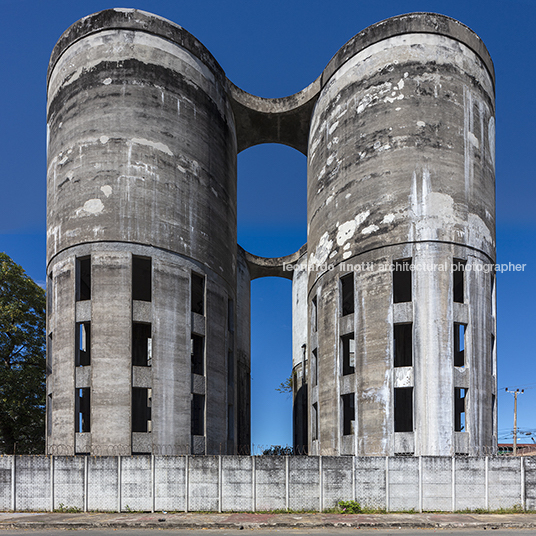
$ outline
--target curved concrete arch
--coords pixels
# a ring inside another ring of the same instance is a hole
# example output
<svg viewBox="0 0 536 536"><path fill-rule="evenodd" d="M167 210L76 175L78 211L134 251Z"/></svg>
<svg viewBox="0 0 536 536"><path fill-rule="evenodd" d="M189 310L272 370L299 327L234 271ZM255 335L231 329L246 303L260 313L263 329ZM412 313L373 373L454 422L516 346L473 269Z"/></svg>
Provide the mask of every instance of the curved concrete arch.
<svg viewBox="0 0 536 536"><path fill-rule="evenodd" d="M297 251L289 255L281 257L273 258L257 256L244 250L245 258L250 272L251 280L264 277L280 277L292 280L293 274L300 259L307 252L307 243Z"/></svg>

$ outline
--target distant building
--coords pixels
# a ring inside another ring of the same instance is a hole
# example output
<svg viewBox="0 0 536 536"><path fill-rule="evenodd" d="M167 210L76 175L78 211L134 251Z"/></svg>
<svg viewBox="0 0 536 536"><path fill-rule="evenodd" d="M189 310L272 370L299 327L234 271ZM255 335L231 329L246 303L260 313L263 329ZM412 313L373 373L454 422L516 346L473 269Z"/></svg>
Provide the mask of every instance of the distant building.
<svg viewBox="0 0 536 536"><path fill-rule="evenodd" d="M317 80L295 96L264 100L235 87L206 48L184 29L164 19L138 10L114 9L88 16L67 29L52 52L48 75L48 321L47 452L61 454L204 454L249 453L250 440L250 280L274 275L293 279L293 367L295 448L312 454L427 455L475 454L496 449L495 287L492 266L495 261L494 70L486 47L469 28L443 15L420 13L394 17L365 29L339 50ZM279 260L254 257L236 245L236 154L254 144L285 143L308 156L308 242L298 253Z"/></svg>

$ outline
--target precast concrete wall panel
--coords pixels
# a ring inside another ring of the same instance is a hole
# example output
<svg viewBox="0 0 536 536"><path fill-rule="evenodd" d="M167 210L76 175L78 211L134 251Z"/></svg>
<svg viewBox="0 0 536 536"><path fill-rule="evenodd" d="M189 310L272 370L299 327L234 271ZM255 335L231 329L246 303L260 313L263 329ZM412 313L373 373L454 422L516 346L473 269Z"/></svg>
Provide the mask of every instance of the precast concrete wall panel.
<svg viewBox="0 0 536 536"><path fill-rule="evenodd" d="M12 508L12 476L13 456L0 456L0 511L5 511Z"/></svg>
<svg viewBox="0 0 536 536"><path fill-rule="evenodd" d="M219 507L219 457L203 456L195 457L188 457L189 463L188 473L189 477L188 490L189 488L189 511L218 511Z"/></svg>
<svg viewBox="0 0 536 536"><path fill-rule="evenodd" d="M532 457L528 457L524 459L525 491L525 508L528 510L536 510L536 458Z"/></svg>
<svg viewBox="0 0 536 536"><path fill-rule="evenodd" d="M53 487L54 497L54 508L60 508L61 505L66 508L75 508L84 510L85 483L85 469L86 457L51 457L53 465L53 473L54 483Z"/></svg>
<svg viewBox="0 0 536 536"><path fill-rule="evenodd" d="M282 509L286 509L286 468L285 457L275 456L255 457L256 479L255 495L256 501L256 510L259 511Z"/></svg>
<svg viewBox="0 0 536 536"><path fill-rule="evenodd" d="M488 493L489 499L488 508L492 510L503 508L510 508L522 505L521 468L524 458L508 457L490 457L488 460Z"/></svg>
<svg viewBox="0 0 536 536"><path fill-rule="evenodd" d="M102 457L88 457L88 496L87 500L88 506L88 510L105 511L118 508L119 489L118 486L119 481L118 466L118 456L104 456Z"/></svg>
<svg viewBox="0 0 536 536"><path fill-rule="evenodd" d="M323 498L323 508L332 508L336 507L339 500L353 500L353 461L351 456L333 457L322 457L322 480L323 488L322 492Z"/></svg>
<svg viewBox="0 0 536 536"><path fill-rule="evenodd" d="M221 509L224 511L249 511L253 509L252 493L253 491L253 458L248 457L226 456L221 456L221 482L222 488L221 492L222 502Z"/></svg>
<svg viewBox="0 0 536 536"><path fill-rule="evenodd" d="M452 458L440 457L421 457L421 468L422 496L422 509L425 511L435 510L448 511L452 509Z"/></svg>
<svg viewBox="0 0 536 536"><path fill-rule="evenodd" d="M293 510L315 510L319 509L320 503L320 484L319 457L315 456L291 456L289 459L289 508Z"/></svg>
<svg viewBox="0 0 536 536"><path fill-rule="evenodd" d="M389 479L388 484L388 497L389 511L406 510L417 510L419 506L419 459L411 457L389 457L388 475Z"/></svg>
<svg viewBox="0 0 536 536"><path fill-rule="evenodd" d="M354 457L355 484L355 497L357 502L366 507L383 509L386 508L386 458L382 457Z"/></svg>
<svg viewBox="0 0 536 536"><path fill-rule="evenodd" d="M460 457L455 459L455 473L456 477L455 488L455 510L461 510L486 509L486 494L485 489L486 483L485 462L485 458Z"/></svg>
<svg viewBox="0 0 536 536"><path fill-rule="evenodd" d="M150 511L152 507L152 469L150 456L129 456L120 458L121 468L121 507L122 511L136 510L137 511Z"/></svg>
<svg viewBox="0 0 536 536"><path fill-rule="evenodd" d="M187 489L186 478L186 466L188 458L184 456L157 456L155 459L155 509L158 511L185 511L187 507L186 493Z"/></svg>
<svg viewBox="0 0 536 536"><path fill-rule="evenodd" d="M41 511L50 509L50 458L46 456L16 456L15 465L15 487L16 491L15 496L15 504L17 510L36 510Z"/></svg>

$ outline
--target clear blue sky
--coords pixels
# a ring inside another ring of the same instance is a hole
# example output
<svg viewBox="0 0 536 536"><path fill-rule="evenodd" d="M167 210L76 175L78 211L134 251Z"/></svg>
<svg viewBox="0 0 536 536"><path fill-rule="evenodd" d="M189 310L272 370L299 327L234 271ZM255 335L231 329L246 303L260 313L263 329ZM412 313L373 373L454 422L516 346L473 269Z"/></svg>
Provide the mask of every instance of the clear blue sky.
<svg viewBox="0 0 536 536"><path fill-rule="evenodd" d="M527 263L526 272L498 274L498 300L499 422L500 440L511 441L513 398L503 387L527 389L519 401L518 427L536 436L536 353L535 349L536 257L536 179L533 165L536 75L534 71L536 0L409 0L366 2L355 0L224 0L133 0L119 4L95 0L75 1L1 0L0 50L3 80L0 86L0 201L0 249L14 258L37 282L45 281L45 128L46 71L51 50L64 29L83 16L109 7L135 7L166 17L193 33L213 54L233 82L246 91L265 97L280 97L297 92L314 80L341 46L354 35L371 24L391 16L414 11L433 11L452 16L472 28L484 40L494 61L497 79L497 228L499 262ZM306 241L306 157L287 147L267 145L249 149L239 156L239 243L249 251L266 257L292 253ZM253 443L259 445L291 443L291 400L274 390L291 372L291 282L272 278L252 283L252 343ZM520 441L531 440L527 434Z"/></svg>

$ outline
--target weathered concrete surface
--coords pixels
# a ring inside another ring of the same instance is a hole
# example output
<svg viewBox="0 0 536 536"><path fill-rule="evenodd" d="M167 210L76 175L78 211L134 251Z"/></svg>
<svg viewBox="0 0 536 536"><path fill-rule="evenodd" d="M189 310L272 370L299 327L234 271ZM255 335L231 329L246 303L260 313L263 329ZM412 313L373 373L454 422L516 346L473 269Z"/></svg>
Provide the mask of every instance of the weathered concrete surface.
<svg viewBox="0 0 536 536"><path fill-rule="evenodd" d="M492 274L476 270L466 273L464 303L454 303L451 273L419 271L412 274L410 302L393 304L393 275L376 269L356 271L363 263L384 264L407 258L414 264L449 264L460 258L469 268L480 267L495 260L494 125L494 70L482 41L463 24L442 15L419 13L398 16L368 27L341 48L318 78L298 94L278 99L262 99L235 87L206 48L180 26L146 12L120 8L91 15L69 27L53 50L48 73L48 231L47 256L53 296L48 321L52 349L48 382L49 424L48 452L159 452L230 453L249 449L249 282L257 277L276 276L292 278L294 311L293 374L295 378L295 441L312 453L449 455L492 451L496 438L495 299ZM266 260L236 247L236 154L244 148L267 142L287 144L308 155L308 246L287 257ZM151 323L152 365L149 372L131 369L131 322ZM77 373L72 366L74 321L92 323L93 363ZM131 298L133 255L152 259L152 297L148 304ZM412 323L412 364L395 371L393 330L396 323ZM151 430L131 433L133 388L146 389L150 395ZM76 259L91 256L93 291L90 306L75 303ZM91 389L91 432L74 435L75 387ZM411 429L395 433L394 392L401 388L411 389ZM354 270L352 312L342 317L340 276ZM454 367L454 323L466 325L464 367ZM203 338L203 374L191 374L191 335ZM463 430L455 430L454 389L467 389ZM203 313L189 311L195 274L204 278ZM194 415L202 417L203 430L191 431ZM343 355L351 343L352 357Z"/></svg>

